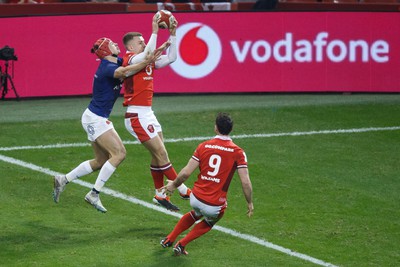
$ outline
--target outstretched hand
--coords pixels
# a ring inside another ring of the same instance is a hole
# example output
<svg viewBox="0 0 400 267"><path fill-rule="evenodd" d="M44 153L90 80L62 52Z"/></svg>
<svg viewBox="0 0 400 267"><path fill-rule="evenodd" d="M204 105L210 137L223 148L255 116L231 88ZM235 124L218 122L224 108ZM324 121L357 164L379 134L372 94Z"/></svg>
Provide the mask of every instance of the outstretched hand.
<svg viewBox="0 0 400 267"><path fill-rule="evenodd" d="M159 30L159 26L160 18L157 18L157 17L156 13L153 17L152 22L152 32L153 34L157 34Z"/></svg>
<svg viewBox="0 0 400 267"><path fill-rule="evenodd" d="M247 213L246 213L249 218L253 215L254 209L253 203L249 203L248 205L248 209Z"/></svg>
<svg viewBox="0 0 400 267"><path fill-rule="evenodd" d="M164 190L165 194L169 196L171 196L176 189L175 184L174 186L173 181L169 180L168 181L167 185L164 186L160 189L163 190Z"/></svg>
<svg viewBox="0 0 400 267"><path fill-rule="evenodd" d="M170 26L170 29L169 30L171 35L174 36L176 35L176 31L178 24L178 22L174 16L174 18L173 22Z"/></svg>

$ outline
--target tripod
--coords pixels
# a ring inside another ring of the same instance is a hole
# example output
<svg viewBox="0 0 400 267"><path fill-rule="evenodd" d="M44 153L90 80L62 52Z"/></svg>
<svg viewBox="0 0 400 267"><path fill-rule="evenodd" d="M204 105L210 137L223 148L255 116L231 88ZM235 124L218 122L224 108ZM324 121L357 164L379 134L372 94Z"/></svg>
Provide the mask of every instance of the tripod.
<svg viewBox="0 0 400 267"><path fill-rule="evenodd" d="M8 82L10 82L11 86L11 88L14 92L17 100L19 100L19 96L15 88L12 78L8 73L8 68L9 64L7 59L5 62L5 73L2 73L0 67L0 74L1 78L0 91L2 88L2 98L0 99L4 100L5 96L8 92Z"/></svg>

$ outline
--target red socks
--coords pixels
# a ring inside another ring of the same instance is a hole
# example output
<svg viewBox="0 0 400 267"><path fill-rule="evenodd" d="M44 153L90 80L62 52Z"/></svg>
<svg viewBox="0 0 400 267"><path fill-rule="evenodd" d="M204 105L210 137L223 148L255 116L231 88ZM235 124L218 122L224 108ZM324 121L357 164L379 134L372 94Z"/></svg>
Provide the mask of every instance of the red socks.
<svg viewBox="0 0 400 267"><path fill-rule="evenodd" d="M177 176L177 174L171 163L169 163L162 166L157 166L151 165L150 168L155 188L156 189L158 189L164 186L164 175L166 176L168 180L175 180Z"/></svg>
<svg viewBox="0 0 400 267"><path fill-rule="evenodd" d="M158 189L165 185L164 184L163 174L162 170L159 169L159 167L151 165L150 167L151 173L153 180L155 188L156 189Z"/></svg>
<svg viewBox="0 0 400 267"><path fill-rule="evenodd" d="M202 217L196 217L194 211L193 211L186 213L178 222L173 230L167 237L170 241L174 242L179 235L183 232L191 227L195 222L201 218ZM192 230L183 238L179 241L182 246L185 246L190 242L211 230L213 228L209 224L204 221L206 220L202 220L201 222L194 226Z"/></svg>
<svg viewBox="0 0 400 267"><path fill-rule="evenodd" d="M190 212L189 212L184 215L183 216L176 225L172 232L166 237L172 241L175 241L178 236L184 231L190 228L199 218L196 217L193 210Z"/></svg>
<svg viewBox="0 0 400 267"><path fill-rule="evenodd" d="M199 237L203 235L212 229L212 225L211 227L205 220L202 220L201 222L194 226L192 230L183 238L179 241L182 246L185 246L190 242Z"/></svg>

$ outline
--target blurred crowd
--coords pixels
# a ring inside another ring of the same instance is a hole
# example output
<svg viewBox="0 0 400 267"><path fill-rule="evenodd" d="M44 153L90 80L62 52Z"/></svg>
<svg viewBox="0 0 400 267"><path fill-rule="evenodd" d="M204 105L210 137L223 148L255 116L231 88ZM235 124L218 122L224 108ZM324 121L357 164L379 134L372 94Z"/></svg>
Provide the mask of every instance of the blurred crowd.
<svg viewBox="0 0 400 267"><path fill-rule="evenodd" d="M255 8L266 9L271 9L276 5L279 0L0 0L0 3L14 3L23 4L28 3L33 4L40 3L63 2L99 2L97 3L106 2L121 2L144 3L157 3L161 2L166 3L170 2L171 3L211 3L226 2L230 3L241 2L247 2L255 4Z"/></svg>

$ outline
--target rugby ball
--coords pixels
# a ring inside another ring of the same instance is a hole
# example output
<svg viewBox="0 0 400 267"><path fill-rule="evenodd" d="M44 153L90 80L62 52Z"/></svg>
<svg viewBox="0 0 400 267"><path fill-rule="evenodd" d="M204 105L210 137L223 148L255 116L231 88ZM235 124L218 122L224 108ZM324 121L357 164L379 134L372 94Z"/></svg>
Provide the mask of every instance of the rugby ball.
<svg viewBox="0 0 400 267"><path fill-rule="evenodd" d="M157 20L160 19L158 24L161 29L169 29L173 23L175 18L174 17L170 11L166 10L161 10L156 13L156 18Z"/></svg>

